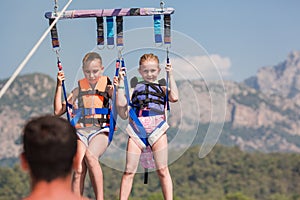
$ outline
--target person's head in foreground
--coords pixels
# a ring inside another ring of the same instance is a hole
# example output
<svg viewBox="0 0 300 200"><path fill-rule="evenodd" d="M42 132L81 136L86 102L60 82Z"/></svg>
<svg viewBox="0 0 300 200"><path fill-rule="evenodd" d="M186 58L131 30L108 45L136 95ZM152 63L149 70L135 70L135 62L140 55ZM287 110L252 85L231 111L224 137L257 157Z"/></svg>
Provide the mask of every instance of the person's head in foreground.
<svg viewBox="0 0 300 200"><path fill-rule="evenodd" d="M49 192L51 187L56 188L58 194L59 193L66 192L66 199L69 199L70 195L72 195L71 188L71 176L73 165L73 160L76 153L77 146L76 129L66 120L56 116L48 115L33 118L28 122L26 124L23 131L23 152L21 155L21 167L30 173L32 192L28 199L36 199L33 194L38 194L37 189L41 194L43 190L46 200L45 193Z"/></svg>

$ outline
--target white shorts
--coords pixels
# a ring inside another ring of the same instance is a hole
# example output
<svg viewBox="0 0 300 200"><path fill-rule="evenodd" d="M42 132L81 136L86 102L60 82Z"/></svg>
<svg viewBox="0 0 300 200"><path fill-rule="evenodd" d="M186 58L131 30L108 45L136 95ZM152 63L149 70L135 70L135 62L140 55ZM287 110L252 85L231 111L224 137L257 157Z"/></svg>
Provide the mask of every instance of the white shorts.
<svg viewBox="0 0 300 200"><path fill-rule="evenodd" d="M99 129L99 127L85 127L87 128L83 128L77 129L77 135L80 140L87 146L88 146L93 137L94 137L99 134L103 133L107 133L109 132L109 128L107 127Z"/></svg>

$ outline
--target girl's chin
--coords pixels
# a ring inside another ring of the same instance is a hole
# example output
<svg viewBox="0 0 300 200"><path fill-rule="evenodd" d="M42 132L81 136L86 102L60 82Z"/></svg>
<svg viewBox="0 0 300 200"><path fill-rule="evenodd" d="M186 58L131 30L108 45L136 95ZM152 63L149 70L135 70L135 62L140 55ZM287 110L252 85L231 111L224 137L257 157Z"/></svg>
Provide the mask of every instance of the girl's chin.
<svg viewBox="0 0 300 200"><path fill-rule="evenodd" d="M97 80L89 80L89 83L92 84L96 84L97 82Z"/></svg>
<svg viewBox="0 0 300 200"><path fill-rule="evenodd" d="M156 81L154 80L150 79L152 80L149 79L144 81L149 82L151 83Z"/></svg>

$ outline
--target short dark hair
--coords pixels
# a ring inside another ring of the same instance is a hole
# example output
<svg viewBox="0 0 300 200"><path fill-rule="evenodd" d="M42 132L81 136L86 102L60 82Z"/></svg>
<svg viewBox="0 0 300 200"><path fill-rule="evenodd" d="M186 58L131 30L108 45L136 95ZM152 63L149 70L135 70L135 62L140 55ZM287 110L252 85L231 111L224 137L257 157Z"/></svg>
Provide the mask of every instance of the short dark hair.
<svg viewBox="0 0 300 200"><path fill-rule="evenodd" d="M57 116L46 115L31 119L25 126L23 132L23 141L24 155L28 163L30 170L32 178L36 181L44 180L49 182L58 177L65 177L71 173L72 169L73 159L76 153L77 145L76 129L66 120Z"/></svg>

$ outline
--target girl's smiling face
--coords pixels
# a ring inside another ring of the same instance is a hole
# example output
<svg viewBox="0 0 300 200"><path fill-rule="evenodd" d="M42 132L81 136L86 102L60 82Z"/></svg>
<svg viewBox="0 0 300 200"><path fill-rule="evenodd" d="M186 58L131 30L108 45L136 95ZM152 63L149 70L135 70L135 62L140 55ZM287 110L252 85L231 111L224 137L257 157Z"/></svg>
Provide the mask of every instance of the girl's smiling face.
<svg viewBox="0 0 300 200"><path fill-rule="evenodd" d="M83 71L84 75L87 80L88 80L91 85L95 85L101 76L103 72L104 66L103 68L102 63L100 59L95 59L89 62L85 65L84 64Z"/></svg>
<svg viewBox="0 0 300 200"><path fill-rule="evenodd" d="M155 82L157 79L160 72L160 69L158 61L154 59L149 59L142 62L139 68L139 72L144 80L148 82Z"/></svg>

